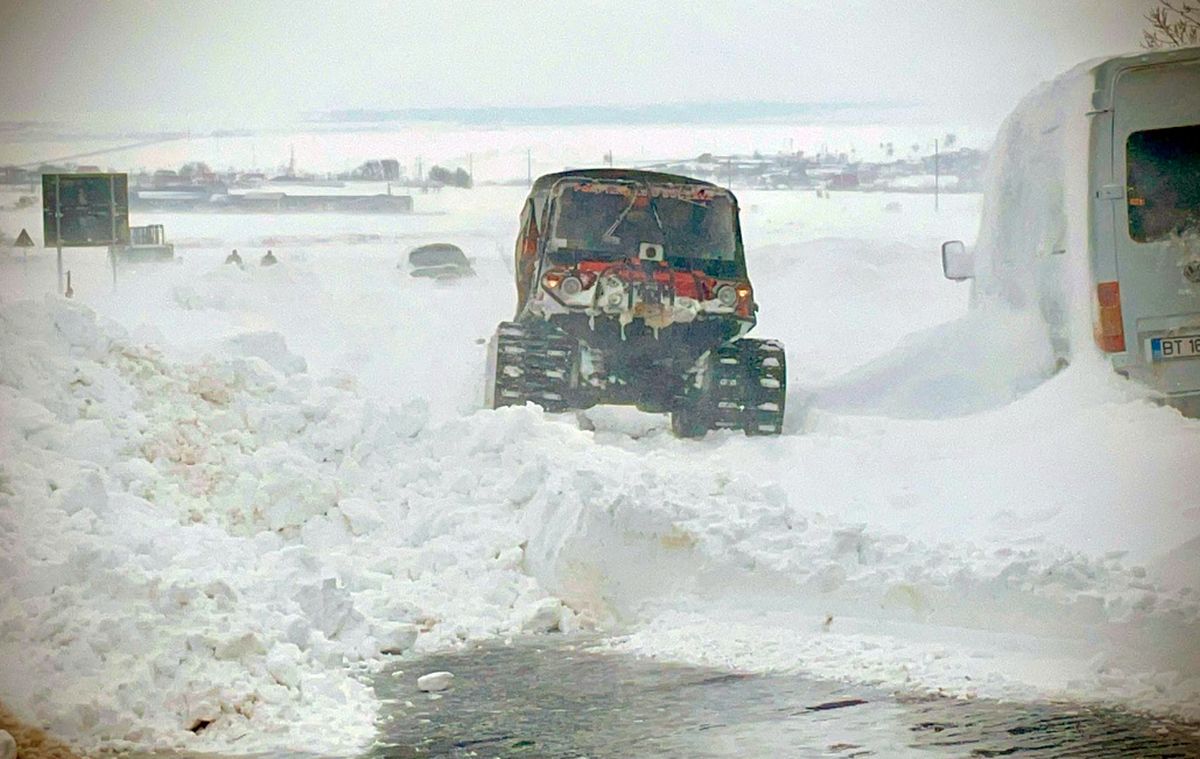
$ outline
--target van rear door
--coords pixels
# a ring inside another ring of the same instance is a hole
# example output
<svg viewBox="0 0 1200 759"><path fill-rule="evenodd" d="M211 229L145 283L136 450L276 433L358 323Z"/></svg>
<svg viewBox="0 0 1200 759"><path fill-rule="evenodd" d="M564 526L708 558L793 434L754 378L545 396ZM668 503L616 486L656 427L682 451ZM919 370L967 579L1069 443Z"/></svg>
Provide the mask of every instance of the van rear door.
<svg viewBox="0 0 1200 759"><path fill-rule="evenodd" d="M1120 301L1130 373L1167 394L1200 393L1200 59L1126 69L1116 76L1113 95L1113 154L1114 182L1126 186L1126 198L1113 216Z"/></svg>

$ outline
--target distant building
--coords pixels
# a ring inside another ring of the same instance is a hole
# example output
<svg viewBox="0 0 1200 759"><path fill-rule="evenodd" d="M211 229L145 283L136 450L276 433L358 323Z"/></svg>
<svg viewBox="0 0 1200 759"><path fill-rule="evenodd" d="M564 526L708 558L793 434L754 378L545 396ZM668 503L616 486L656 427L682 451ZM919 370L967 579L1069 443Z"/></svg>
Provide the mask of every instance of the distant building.
<svg viewBox="0 0 1200 759"><path fill-rule="evenodd" d="M343 179L379 181L398 181L403 177L399 161L395 159L373 159L365 162L355 169L348 175L342 175Z"/></svg>
<svg viewBox="0 0 1200 759"><path fill-rule="evenodd" d="M829 178L828 188L836 190L855 190L859 188L860 184L860 180L857 170L853 171L843 171L833 175Z"/></svg>
<svg viewBox="0 0 1200 759"><path fill-rule="evenodd" d="M12 185L27 184L35 183L39 181L37 173L15 166L0 166L0 184Z"/></svg>

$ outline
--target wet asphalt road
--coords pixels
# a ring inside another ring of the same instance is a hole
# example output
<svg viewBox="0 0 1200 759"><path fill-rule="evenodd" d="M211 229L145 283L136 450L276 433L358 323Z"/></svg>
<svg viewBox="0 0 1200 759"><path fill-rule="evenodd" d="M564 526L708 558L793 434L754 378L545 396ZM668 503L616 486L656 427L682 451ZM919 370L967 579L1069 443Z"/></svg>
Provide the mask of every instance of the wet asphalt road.
<svg viewBox="0 0 1200 759"><path fill-rule="evenodd" d="M493 645L396 663L376 677L376 689L384 703L379 742L365 755L375 759L421 757L562 757L598 759L644 757L1200 757L1200 726L1157 720L1114 709L1059 703L1014 703L907 695L792 676L754 676L669 664L612 653L590 642L551 637ZM449 670L457 676L451 689L435 696L417 691L416 677L435 670Z"/></svg>

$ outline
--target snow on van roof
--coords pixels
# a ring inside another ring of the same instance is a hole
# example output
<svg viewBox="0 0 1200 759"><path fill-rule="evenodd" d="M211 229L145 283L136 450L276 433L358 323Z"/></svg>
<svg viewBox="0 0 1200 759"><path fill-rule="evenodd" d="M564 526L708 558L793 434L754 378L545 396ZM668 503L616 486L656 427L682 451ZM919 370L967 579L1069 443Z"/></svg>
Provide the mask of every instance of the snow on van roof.
<svg viewBox="0 0 1200 759"><path fill-rule="evenodd" d="M1105 61L1093 60L1079 65L1030 92L1003 122L991 151L984 179L984 200L976 246L972 306L979 307L998 303L1012 310L1036 314L1046 323L1045 337L1060 352L1090 342L1090 301L1086 301L1090 286L1087 240L1087 190L1089 155L1089 118L1096 69Z"/></svg>
<svg viewBox="0 0 1200 759"><path fill-rule="evenodd" d="M1200 61L1200 46L1166 50L1146 51L1092 60L1086 64L1094 74L1098 90L1110 90L1110 85L1118 72L1136 67L1196 61ZM1100 107L1098 103L1093 105Z"/></svg>

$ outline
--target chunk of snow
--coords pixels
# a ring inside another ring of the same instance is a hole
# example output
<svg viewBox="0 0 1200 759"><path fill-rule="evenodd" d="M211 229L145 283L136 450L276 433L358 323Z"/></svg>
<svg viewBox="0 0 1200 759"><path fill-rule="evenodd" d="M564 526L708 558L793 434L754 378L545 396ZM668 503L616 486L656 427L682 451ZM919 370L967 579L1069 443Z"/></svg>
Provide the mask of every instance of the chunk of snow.
<svg viewBox="0 0 1200 759"><path fill-rule="evenodd" d="M251 631L239 635L222 639L214 646L214 655L219 660L241 660L251 655L264 653L265 649L259 636Z"/></svg>
<svg viewBox="0 0 1200 759"><path fill-rule="evenodd" d="M450 687L454 679L454 675L447 671L437 671L417 677L417 688L422 691L429 692L443 691Z"/></svg>
<svg viewBox="0 0 1200 759"><path fill-rule="evenodd" d="M419 633L419 628L415 625L408 623L381 624L381 630L378 636L379 642L379 651L384 654L397 655L409 650L417 640Z"/></svg>
<svg viewBox="0 0 1200 759"><path fill-rule="evenodd" d="M307 363L304 358L289 352L283 335L276 332L247 332L227 339L225 344L229 350L237 355L260 358L281 374L292 375L307 371Z"/></svg>
<svg viewBox="0 0 1200 759"><path fill-rule="evenodd" d="M105 513L108 500L107 492L99 475L92 470L84 474L69 487L62 492L59 503L62 510L69 515L74 514L80 510L86 508L99 515Z"/></svg>
<svg viewBox="0 0 1200 759"><path fill-rule="evenodd" d="M561 625L564 612L563 604L557 599L553 598L546 598L539 602L531 609L529 615L521 626L526 632L543 633L558 631Z"/></svg>
<svg viewBox="0 0 1200 759"><path fill-rule="evenodd" d="M298 688L301 681L300 662L304 659L299 647L292 643L281 643L275 645L267 655L266 664L267 670L277 682L289 688Z"/></svg>
<svg viewBox="0 0 1200 759"><path fill-rule="evenodd" d="M362 498L344 498L338 501L337 509L345 520L353 534L357 536L365 535L383 526L384 522L381 510L376 503Z"/></svg>
<svg viewBox="0 0 1200 759"><path fill-rule="evenodd" d="M335 579L328 578L317 584L307 584L301 587L292 595L315 628L322 632L326 638L333 638L345 629L353 626L360 617L356 612L349 592L338 584Z"/></svg>

